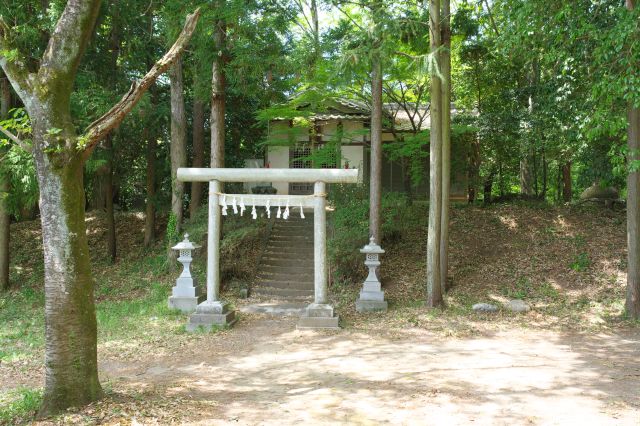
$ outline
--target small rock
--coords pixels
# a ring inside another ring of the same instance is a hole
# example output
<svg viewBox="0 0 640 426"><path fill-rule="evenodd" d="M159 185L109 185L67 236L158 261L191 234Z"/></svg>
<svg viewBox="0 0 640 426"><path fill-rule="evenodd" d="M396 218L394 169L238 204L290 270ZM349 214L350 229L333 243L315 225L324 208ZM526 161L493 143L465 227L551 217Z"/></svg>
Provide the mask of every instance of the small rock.
<svg viewBox="0 0 640 426"><path fill-rule="evenodd" d="M495 305L487 303L477 303L472 306L472 309L477 312L495 312L499 309Z"/></svg>
<svg viewBox="0 0 640 426"><path fill-rule="evenodd" d="M506 306L510 311L515 312L527 312L530 310L530 306L522 300L515 299L509 301Z"/></svg>

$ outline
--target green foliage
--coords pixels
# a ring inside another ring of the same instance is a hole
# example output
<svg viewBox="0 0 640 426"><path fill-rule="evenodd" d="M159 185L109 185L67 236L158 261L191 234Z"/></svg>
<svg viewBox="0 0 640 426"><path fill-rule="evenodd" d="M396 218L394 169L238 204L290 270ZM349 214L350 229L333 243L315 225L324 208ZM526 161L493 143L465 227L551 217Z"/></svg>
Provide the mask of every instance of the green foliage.
<svg viewBox="0 0 640 426"><path fill-rule="evenodd" d="M0 395L0 424L15 424L27 422L33 419L42 401L42 390L38 389L37 390L26 388L17 388L17 389L4 393Z"/></svg>
<svg viewBox="0 0 640 426"><path fill-rule="evenodd" d="M590 267L591 262L587 253L583 252L576 254L575 260L571 263L570 267L575 271L579 272L583 272L588 269L589 265Z"/></svg>
<svg viewBox="0 0 640 426"><path fill-rule="evenodd" d="M354 281L362 278L363 265L364 260L362 254L358 251L368 242L369 224L369 212L368 187L361 185L333 185L330 190L328 200L335 210L330 216L330 237L328 241L328 254L332 272L333 282ZM397 193L385 193L382 198L381 209L381 230L383 237L382 245L401 238L403 232L411 222L418 219L411 214L411 209L407 205L405 196Z"/></svg>
<svg viewBox="0 0 640 426"><path fill-rule="evenodd" d="M177 219L174 213L170 211L168 218L168 222L167 222L165 238L166 238L168 244L172 244L176 242L180 239L180 235L178 234L177 227Z"/></svg>

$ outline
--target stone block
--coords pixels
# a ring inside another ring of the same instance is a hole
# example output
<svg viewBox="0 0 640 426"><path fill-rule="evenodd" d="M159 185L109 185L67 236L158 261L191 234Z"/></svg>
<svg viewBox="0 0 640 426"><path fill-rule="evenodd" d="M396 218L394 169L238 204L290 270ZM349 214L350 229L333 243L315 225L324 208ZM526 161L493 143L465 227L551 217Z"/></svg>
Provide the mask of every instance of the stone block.
<svg viewBox="0 0 640 426"><path fill-rule="evenodd" d="M328 318L334 317L334 310L332 306L328 304L319 304L311 303L306 309L305 315L309 317L330 317Z"/></svg>
<svg viewBox="0 0 640 426"><path fill-rule="evenodd" d="M387 311L388 307L387 301L381 300L368 300L358 299L356 302L356 308L357 312L368 312Z"/></svg>
<svg viewBox="0 0 640 426"><path fill-rule="evenodd" d="M190 332L201 330L210 331L214 328L227 328L232 326L237 320L235 316L235 311L229 311L223 314L205 313L193 313L190 317L189 322L186 326L186 330Z"/></svg>
<svg viewBox="0 0 640 426"><path fill-rule="evenodd" d="M206 298L202 295L198 297L170 296L168 302L168 307L171 309L175 309L179 310L184 313L190 313L196 310L197 306Z"/></svg>
<svg viewBox="0 0 640 426"><path fill-rule="evenodd" d="M328 304L320 304L312 303L306 307L301 314L300 319L297 325L297 328L302 329L339 329L339 317L335 315L333 307Z"/></svg>
<svg viewBox="0 0 640 426"><path fill-rule="evenodd" d="M297 329L339 329L339 316L329 317L315 317L301 316L297 325Z"/></svg>

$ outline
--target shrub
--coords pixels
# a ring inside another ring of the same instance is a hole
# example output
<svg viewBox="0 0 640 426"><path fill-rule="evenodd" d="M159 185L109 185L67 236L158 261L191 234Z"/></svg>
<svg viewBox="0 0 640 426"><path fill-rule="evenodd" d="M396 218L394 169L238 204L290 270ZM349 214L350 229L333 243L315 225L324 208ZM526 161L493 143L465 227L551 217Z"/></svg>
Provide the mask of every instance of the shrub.
<svg viewBox="0 0 640 426"><path fill-rule="evenodd" d="M330 216L328 250L332 281L359 281L365 273L362 254L358 251L369 241L369 191L366 185L335 185L330 188L329 202L336 209ZM383 238L382 244L383 246L401 238L404 225L403 217L407 215L408 209L405 195L396 193L383 193L381 207L381 230Z"/></svg>

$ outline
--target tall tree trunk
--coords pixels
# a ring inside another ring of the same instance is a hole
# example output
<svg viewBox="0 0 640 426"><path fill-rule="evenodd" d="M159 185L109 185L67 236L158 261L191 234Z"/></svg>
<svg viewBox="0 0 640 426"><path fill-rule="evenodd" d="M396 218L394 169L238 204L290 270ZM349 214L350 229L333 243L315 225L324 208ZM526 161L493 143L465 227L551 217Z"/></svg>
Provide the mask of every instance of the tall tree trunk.
<svg viewBox="0 0 640 426"><path fill-rule="evenodd" d="M113 177L114 171L115 153L113 141L114 132L110 132L105 139L104 145L107 152L107 163L104 180L105 192L105 206L107 230L107 243L108 253L111 263L115 263L117 255L117 249L116 228L114 212L114 181ZM117 62L119 57L121 45L120 22L116 0L111 0L111 7L114 12L112 19L112 26L109 44L110 52L110 65L109 85L114 92L117 86L116 81L118 69Z"/></svg>
<svg viewBox="0 0 640 426"><path fill-rule="evenodd" d="M563 202L570 202L572 198L572 189L571 166L571 162L567 162L562 165L562 185L563 189L562 192Z"/></svg>
<svg viewBox="0 0 640 426"><path fill-rule="evenodd" d="M626 312L632 319L640 319L640 173L637 169L628 174L627 183L627 219L628 253L627 290L626 305ZM630 104L628 110L628 136L629 162L640 163L640 109ZM626 6L631 12L635 7L635 0L626 0Z"/></svg>
<svg viewBox="0 0 640 426"><path fill-rule="evenodd" d="M205 123L204 112L204 102L195 98L193 105L193 156L192 167L197 168L204 166L204 127ZM201 204L202 196L202 183L198 182L192 182L191 187L190 218L193 219Z"/></svg>
<svg viewBox="0 0 640 426"><path fill-rule="evenodd" d="M534 155L530 140L524 139L522 148L520 164L520 190L521 194L530 197L534 194L534 180L535 176L534 161ZM533 59L531 74L529 78L530 86L530 92L528 100L528 108L530 117L533 117L534 107L534 96L533 91L535 87L537 87L539 79L539 67L537 58ZM534 134L533 129L529 128L529 135Z"/></svg>
<svg viewBox="0 0 640 426"><path fill-rule="evenodd" d="M9 193L11 189L10 180L10 174L6 165L0 164L0 290L7 290L10 284L9 279L10 253L10 213L6 201L6 197ZM8 79L5 78L4 74L0 71L0 121L8 117L11 104L11 94ZM0 156L6 151L0 148Z"/></svg>
<svg viewBox="0 0 640 426"><path fill-rule="evenodd" d="M117 255L115 219L114 213L113 172L114 157L113 138L113 132L111 132L105 140L105 149L107 152L107 168L105 176L105 198L107 234L107 245L108 253L111 263L115 263Z"/></svg>
<svg viewBox="0 0 640 426"><path fill-rule="evenodd" d="M374 238L377 244L382 244L381 225L381 214L382 160L382 90L383 82L381 58L379 52L375 51L372 55L372 74L371 72L372 95L370 135L371 142L370 159L370 200L369 223L369 236Z"/></svg>
<svg viewBox="0 0 640 426"><path fill-rule="evenodd" d="M171 177L172 185L171 212L175 220L175 231L178 235L181 231L183 220L183 213L184 183L177 180L177 172L178 168L186 166L186 120L184 98L184 92L182 62L180 58L170 69L169 73L170 77L171 101L171 145L170 149L171 163ZM174 251L169 248L170 259Z"/></svg>
<svg viewBox="0 0 640 426"><path fill-rule="evenodd" d="M485 180L483 184L483 203L486 205L490 204L492 200L492 191L493 185L494 175L492 172Z"/></svg>
<svg viewBox="0 0 640 426"><path fill-rule="evenodd" d="M214 47L216 54L212 64L212 88L210 120L211 142L211 168L220 168L224 167L225 161L224 157L225 153L225 95L226 81L224 73L224 59L226 40L226 23L221 19L216 22L214 33ZM223 0L218 0L221 10L223 10L226 2Z"/></svg>
<svg viewBox="0 0 640 426"><path fill-rule="evenodd" d="M95 313L94 292L95 285L91 275L89 251L84 218L83 153L67 154L68 158L46 153L38 148L34 153L40 191L40 206L45 267L45 331L46 337L45 366L46 384L41 414L47 414L57 412L70 406L83 405L99 398L102 394L97 372L97 326ZM57 123L45 117L39 117L31 113L34 136L37 146L44 146L43 142L54 138L47 131L52 128L63 129L62 136L70 141L76 138L70 116L66 116Z"/></svg>
<svg viewBox="0 0 640 426"><path fill-rule="evenodd" d="M626 305L626 311L629 316L634 319L640 319L640 173L637 169L629 172L627 179L627 219L628 253L627 290ZM640 162L640 108L630 107L628 113L628 136L629 162Z"/></svg>
<svg viewBox="0 0 640 426"><path fill-rule="evenodd" d="M427 305L431 307L440 306L443 302L441 280L441 251L442 176L442 83L435 69L431 72L431 119L430 144L430 194L427 251ZM433 55L441 48L440 0L430 0L430 12L429 16L430 24L430 50Z"/></svg>
<svg viewBox="0 0 640 426"><path fill-rule="evenodd" d="M152 245L155 239L155 217L156 209L155 205L156 191L155 179L156 171L156 144L155 133L149 129L149 123L144 129L143 133L146 144L146 196L144 246L148 248ZM151 101L151 110L153 110L154 102L154 97L152 94ZM150 115L146 114L147 118Z"/></svg>
<svg viewBox="0 0 640 426"><path fill-rule="evenodd" d="M442 85L442 201L441 234L440 250L441 280L441 290L444 295L447 288L448 266L449 228L451 172L451 57L450 53L451 43L450 12L450 0L441 0L441 10L442 14L441 18L442 42L443 48L441 52L441 61L440 65L443 78Z"/></svg>

